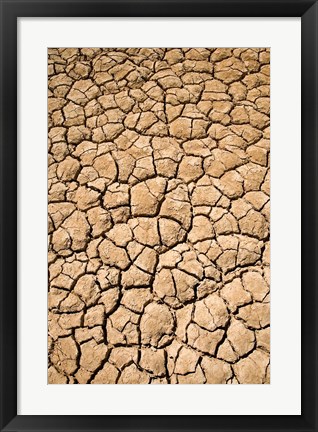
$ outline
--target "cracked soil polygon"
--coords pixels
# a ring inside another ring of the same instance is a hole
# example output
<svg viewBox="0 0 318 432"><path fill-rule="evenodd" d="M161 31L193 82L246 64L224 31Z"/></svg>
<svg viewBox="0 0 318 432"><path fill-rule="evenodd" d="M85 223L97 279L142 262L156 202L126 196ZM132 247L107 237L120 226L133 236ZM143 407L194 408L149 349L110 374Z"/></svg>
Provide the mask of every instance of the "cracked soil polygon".
<svg viewBox="0 0 318 432"><path fill-rule="evenodd" d="M270 306L269 301L270 169L270 51L264 48L154 48L56 48L48 50L48 232L49 236L48 349L48 382L71 384L241 384L270 382Z"/></svg>

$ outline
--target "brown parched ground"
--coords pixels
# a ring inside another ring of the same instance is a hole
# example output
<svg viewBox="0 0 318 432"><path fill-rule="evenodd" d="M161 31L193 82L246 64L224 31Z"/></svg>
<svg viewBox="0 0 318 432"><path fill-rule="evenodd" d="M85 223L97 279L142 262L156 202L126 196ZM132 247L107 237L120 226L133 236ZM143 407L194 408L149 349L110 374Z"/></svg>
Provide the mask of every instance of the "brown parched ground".
<svg viewBox="0 0 318 432"><path fill-rule="evenodd" d="M190 48L175 49L155 48L100 49L59 48L48 50L48 110L49 114L48 171L49 290L48 295L49 366L48 383L153 384L222 384L269 383L269 263L269 202L270 188L269 173L270 49Z"/></svg>

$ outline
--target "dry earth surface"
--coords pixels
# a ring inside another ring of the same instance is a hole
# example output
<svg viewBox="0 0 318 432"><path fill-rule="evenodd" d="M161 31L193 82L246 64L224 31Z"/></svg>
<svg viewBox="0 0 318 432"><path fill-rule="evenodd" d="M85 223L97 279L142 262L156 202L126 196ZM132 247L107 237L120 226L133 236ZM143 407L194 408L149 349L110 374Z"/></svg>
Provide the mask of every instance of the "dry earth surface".
<svg viewBox="0 0 318 432"><path fill-rule="evenodd" d="M269 383L269 187L269 112L270 54L268 49L90 49L63 48L48 50L48 102L49 122L48 163L49 291L48 296L49 358L48 383L199 384Z"/></svg>

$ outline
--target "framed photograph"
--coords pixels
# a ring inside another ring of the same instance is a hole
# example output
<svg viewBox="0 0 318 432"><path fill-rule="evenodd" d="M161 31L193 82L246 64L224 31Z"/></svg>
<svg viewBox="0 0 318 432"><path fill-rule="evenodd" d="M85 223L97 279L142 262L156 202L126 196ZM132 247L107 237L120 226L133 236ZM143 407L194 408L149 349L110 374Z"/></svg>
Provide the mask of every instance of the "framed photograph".
<svg viewBox="0 0 318 432"><path fill-rule="evenodd" d="M1 431L111 431L154 430L159 431L208 430L317 431L317 280L316 273L317 241L316 223L317 165L317 1L136 1L2 1L1 6L1 270Z"/></svg>

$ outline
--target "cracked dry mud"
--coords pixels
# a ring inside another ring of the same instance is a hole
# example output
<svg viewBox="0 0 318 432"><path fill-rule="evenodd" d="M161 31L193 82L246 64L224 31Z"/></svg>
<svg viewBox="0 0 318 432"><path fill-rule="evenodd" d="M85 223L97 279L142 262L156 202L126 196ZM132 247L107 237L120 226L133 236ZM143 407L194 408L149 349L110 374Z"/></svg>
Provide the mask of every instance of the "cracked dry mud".
<svg viewBox="0 0 318 432"><path fill-rule="evenodd" d="M147 49L89 49L62 48L48 50L49 166L48 170L49 284L48 302L49 354L48 383L155 384L206 384L269 383L269 186L269 94L270 90L269 49Z"/></svg>

